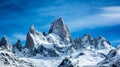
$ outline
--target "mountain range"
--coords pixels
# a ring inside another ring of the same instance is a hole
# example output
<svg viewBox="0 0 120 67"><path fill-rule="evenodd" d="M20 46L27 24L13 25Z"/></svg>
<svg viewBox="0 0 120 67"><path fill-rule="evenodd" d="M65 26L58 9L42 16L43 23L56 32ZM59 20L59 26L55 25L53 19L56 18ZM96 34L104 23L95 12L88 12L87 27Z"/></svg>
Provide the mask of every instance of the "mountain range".
<svg viewBox="0 0 120 67"><path fill-rule="evenodd" d="M27 34L26 38L26 42L25 46L22 46L22 44L20 40L18 40L16 44L13 45L8 41L6 36L2 37L0 43L0 65L3 67L85 67L83 66L92 67L105 67L103 66L110 67L120 67L120 47L115 48L111 45L109 41L107 41L103 36L95 37L97 38L92 38L90 34L86 34L82 37L76 38L74 39L73 40L68 27L64 23L62 18L60 17L58 18L52 22L49 30L48 33L42 32L39 31L34 28L34 25L31 26Z"/></svg>

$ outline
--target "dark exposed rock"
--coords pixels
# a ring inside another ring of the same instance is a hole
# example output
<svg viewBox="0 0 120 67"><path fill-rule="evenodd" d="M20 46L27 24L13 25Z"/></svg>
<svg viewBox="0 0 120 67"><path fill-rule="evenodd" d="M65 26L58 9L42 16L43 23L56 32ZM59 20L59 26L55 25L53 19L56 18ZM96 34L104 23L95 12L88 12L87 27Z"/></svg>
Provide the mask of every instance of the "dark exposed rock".
<svg viewBox="0 0 120 67"><path fill-rule="evenodd" d="M65 26L61 17L60 16L57 20L53 21L50 28L49 33L54 33L58 35L63 39L61 40L68 42L72 42L72 39L69 31L67 26L66 25Z"/></svg>
<svg viewBox="0 0 120 67"><path fill-rule="evenodd" d="M41 47L40 45L37 49L37 53L39 53L44 56L49 57L58 57L59 56L56 52L55 50L49 48L45 48L45 47L41 45Z"/></svg>
<svg viewBox="0 0 120 67"><path fill-rule="evenodd" d="M30 32L28 32L26 39L26 46L25 47L29 49L33 49L34 47L34 42L30 34Z"/></svg>
<svg viewBox="0 0 120 67"><path fill-rule="evenodd" d="M23 48L20 40L18 39L17 43L13 46L14 50L13 48L13 52L15 52L15 48L16 49L21 52Z"/></svg>
<svg viewBox="0 0 120 67"><path fill-rule="evenodd" d="M93 43L95 47L95 48L100 49L105 49L106 44L105 46L104 42L106 42L107 44L107 42L104 37L98 37L93 39ZM109 44L110 43L108 43L108 44Z"/></svg>
<svg viewBox="0 0 120 67"><path fill-rule="evenodd" d="M12 46L8 41L6 37L5 35L4 38L3 36L0 42L0 47L2 47L8 50L12 51Z"/></svg>
<svg viewBox="0 0 120 67"><path fill-rule="evenodd" d="M63 60L58 67L74 67L70 59L68 58L67 58L63 59Z"/></svg>
<svg viewBox="0 0 120 67"><path fill-rule="evenodd" d="M46 34L47 33L43 32L43 35L46 36Z"/></svg>
<svg viewBox="0 0 120 67"><path fill-rule="evenodd" d="M26 42L25 48L26 48L30 51L28 53L32 55L36 55L36 50L34 40L31 35L36 35L37 34L35 30L34 31L34 26L33 24L30 28L29 32L27 33Z"/></svg>
<svg viewBox="0 0 120 67"><path fill-rule="evenodd" d="M108 67L119 67L120 65L120 52L119 54L120 50L119 48L117 48L112 50L108 53L108 54L104 60L97 64L100 66L108 65L106 66Z"/></svg>
<svg viewBox="0 0 120 67"><path fill-rule="evenodd" d="M25 47L29 49L33 49L34 47L34 43L33 39L30 34L35 34L34 27L33 25L32 25L27 35L26 40L26 46Z"/></svg>

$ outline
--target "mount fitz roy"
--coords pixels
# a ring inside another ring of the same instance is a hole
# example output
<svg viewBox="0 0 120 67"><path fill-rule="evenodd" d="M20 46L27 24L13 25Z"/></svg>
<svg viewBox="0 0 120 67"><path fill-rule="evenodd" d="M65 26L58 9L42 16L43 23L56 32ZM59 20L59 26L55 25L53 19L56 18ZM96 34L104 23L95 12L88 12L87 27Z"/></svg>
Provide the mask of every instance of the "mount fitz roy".
<svg viewBox="0 0 120 67"><path fill-rule="evenodd" d="M83 37L79 38L72 39L72 37L68 28L67 25L65 25L61 17L59 17L59 18L54 21L53 21L47 34L44 32L40 32L34 28L34 25L31 26L29 32L27 33L26 42L25 46L23 47L20 40L18 40L16 44L12 45L13 44L9 43L5 35L1 40L0 43L0 63L1 67L82 67L86 66L90 67L97 67L101 66L112 67L120 67L120 47L116 48L112 47L109 41L107 41L104 37L100 36L101 37L92 38L90 34L85 34Z"/></svg>

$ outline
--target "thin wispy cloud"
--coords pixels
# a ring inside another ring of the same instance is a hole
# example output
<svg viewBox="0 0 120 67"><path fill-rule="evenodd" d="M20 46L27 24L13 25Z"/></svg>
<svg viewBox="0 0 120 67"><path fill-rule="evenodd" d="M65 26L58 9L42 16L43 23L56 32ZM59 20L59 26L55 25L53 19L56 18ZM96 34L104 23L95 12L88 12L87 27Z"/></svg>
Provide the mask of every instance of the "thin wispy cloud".
<svg viewBox="0 0 120 67"><path fill-rule="evenodd" d="M69 26L72 32L73 30L73 32L76 31L87 28L94 28L99 27L110 26L119 25L120 24L119 20L120 21L119 17L120 19L120 11L119 13L120 9L119 10L120 6L115 6L117 7L106 7L100 8L100 12L99 13L84 17L85 18L77 18L73 20L67 21L69 23L67 23Z"/></svg>
<svg viewBox="0 0 120 67"><path fill-rule="evenodd" d="M26 35L25 34L15 33L15 35L14 33L12 37L16 39L25 40L26 40Z"/></svg>
<svg viewBox="0 0 120 67"><path fill-rule="evenodd" d="M101 14L101 16L109 17L114 18L120 18L120 6L112 6L108 7L103 7L102 9L104 13Z"/></svg>
<svg viewBox="0 0 120 67"><path fill-rule="evenodd" d="M120 40L115 40L111 41L111 43L119 43L120 45Z"/></svg>
<svg viewBox="0 0 120 67"><path fill-rule="evenodd" d="M15 44L19 38L24 45L26 40L26 35L19 32L20 33L15 33L11 36L8 37L8 40L13 44Z"/></svg>

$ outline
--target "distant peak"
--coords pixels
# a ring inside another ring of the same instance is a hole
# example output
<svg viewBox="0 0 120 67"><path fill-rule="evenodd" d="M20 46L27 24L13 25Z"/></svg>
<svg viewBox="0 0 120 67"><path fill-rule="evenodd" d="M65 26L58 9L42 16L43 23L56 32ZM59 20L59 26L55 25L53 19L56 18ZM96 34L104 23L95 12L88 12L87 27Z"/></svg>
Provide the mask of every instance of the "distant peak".
<svg viewBox="0 0 120 67"><path fill-rule="evenodd" d="M1 40L6 41L7 41L7 37L5 36L3 36Z"/></svg>
<svg viewBox="0 0 120 67"><path fill-rule="evenodd" d="M88 33L86 34L81 38L90 38L91 40L91 35Z"/></svg>
<svg viewBox="0 0 120 67"><path fill-rule="evenodd" d="M63 23L63 21L61 17L57 18L55 21L52 22L51 27L50 26L49 33L54 33L60 36L64 41L66 40L67 41L69 42L72 41L71 36L68 27L67 27L68 26ZM68 38L68 39L67 38ZM67 39L67 40L66 39Z"/></svg>
<svg viewBox="0 0 120 67"><path fill-rule="evenodd" d="M54 20L52 24L55 25L60 25L64 26L64 23L62 17L58 17L55 21Z"/></svg>
<svg viewBox="0 0 120 67"><path fill-rule="evenodd" d="M103 40L107 40L102 36L100 36L96 38L95 39Z"/></svg>
<svg viewBox="0 0 120 67"><path fill-rule="evenodd" d="M61 20L62 22L62 17L58 17L57 20Z"/></svg>
<svg viewBox="0 0 120 67"><path fill-rule="evenodd" d="M17 43L21 43L20 38L19 40L18 38Z"/></svg>
<svg viewBox="0 0 120 67"><path fill-rule="evenodd" d="M35 30L34 29L34 24L32 24L30 28L31 29Z"/></svg>
<svg viewBox="0 0 120 67"><path fill-rule="evenodd" d="M30 33L34 34L34 24L32 24L30 28Z"/></svg>

